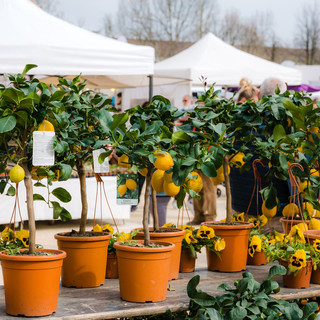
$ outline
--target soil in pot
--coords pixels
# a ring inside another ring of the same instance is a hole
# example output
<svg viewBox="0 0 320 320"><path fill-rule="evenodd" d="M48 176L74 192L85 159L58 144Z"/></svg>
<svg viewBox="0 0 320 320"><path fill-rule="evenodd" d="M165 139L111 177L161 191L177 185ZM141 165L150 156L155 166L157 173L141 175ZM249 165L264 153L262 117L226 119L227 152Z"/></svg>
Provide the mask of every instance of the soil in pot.
<svg viewBox="0 0 320 320"><path fill-rule="evenodd" d="M214 229L216 235L224 239L226 245L224 250L220 251L220 258L216 253L206 248L207 255L208 270L212 271L231 272L238 272L246 269L248 252L248 245L250 230L253 225L250 223L242 223L236 222L229 224L222 222L214 222L204 222L203 224Z"/></svg>
<svg viewBox="0 0 320 320"><path fill-rule="evenodd" d="M67 257L64 262L61 275L62 281L62 285L68 287L86 288L93 287L97 287L103 285L105 281L107 258L107 252L109 241L112 235L103 233L92 233L89 232L91 236L87 237L83 237L67 236L68 233L64 233L56 234L55 237L58 243L58 248L65 251L67 253Z"/></svg>
<svg viewBox="0 0 320 320"><path fill-rule="evenodd" d="M118 241L114 245L117 251L118 267L119 275L120 295L123 300L134 302L154 302L166 300L168 280L168 276L170 268L172 251L174 250L175 245L171 243L151 240L155 243L163 245L160 247L129 246L121 245Z"/></svg>
<svg viewBox="0 0 320 320"><path fill-rule="evenodd" d="M66 256L65 252L57 250L45 249L37 249L37 252L45 252L51 255L29 255L25 254L19 255L8 255L2 252L0 256L3 273L5 293L6 312L11 315L17 316L36 317L49 315L56 311L59 291L61 270L63 260ZM23 251L28 251L24 249Z"/></svg>

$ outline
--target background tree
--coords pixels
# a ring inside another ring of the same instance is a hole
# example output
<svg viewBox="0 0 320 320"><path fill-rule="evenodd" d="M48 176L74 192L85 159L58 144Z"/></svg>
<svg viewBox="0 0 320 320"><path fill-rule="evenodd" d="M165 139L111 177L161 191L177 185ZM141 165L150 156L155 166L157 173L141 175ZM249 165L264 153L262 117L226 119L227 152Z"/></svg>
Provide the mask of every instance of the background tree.
<svg viewBox="0 0 320 320"><path fill-rule="evenodd" d="M64 15L63 12L58 9L56 1L40 0L31 0L40 6L43 10L57 17L62 18L63 18Z"/></svg>
<svg viewBox="0 0 320 320"><path fill-rule="evenodd" d="M314 64L316 61L316 53L318 49L319 45L320 37L320 24L319 17L320 11L318 3L315 1L307 3L303 6L301 11L297 17L297 29L295 37L295 42L298 47L305 50L305 64Z"/></svg>

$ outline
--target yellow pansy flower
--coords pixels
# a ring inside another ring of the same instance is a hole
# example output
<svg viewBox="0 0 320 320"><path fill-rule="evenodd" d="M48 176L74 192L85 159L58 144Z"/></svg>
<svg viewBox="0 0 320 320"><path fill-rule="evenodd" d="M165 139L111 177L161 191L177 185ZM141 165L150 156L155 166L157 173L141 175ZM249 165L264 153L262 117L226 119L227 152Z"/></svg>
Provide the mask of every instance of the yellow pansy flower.
<svg viewBox="0 0 320 320"><path fill-rule="evenodd" d="M11 228L7 227L5 227L5 229L1 232L1 236L2 240L7 241L13 241L15 240L15 236L14 232Z"/></svg>
<svg viewBox="0 0 320 320"><path fill-rule="evenodd" d="M194 226L186 225L178 225L178 228L186 230L193 230L191 231L195 230L195 227Z"/></svg>
<svg viewBox="0 0 320 320"><path fill-rule="evenodd" d="M96 224L93 228L93 230L91 231L98 232L102 232L102 227L98 224Z"/></svg>
<svg viewBox="0 0 320 320"><path fill-rule="evenodd" d="M176 225L172 223L168 223L166 224L165 224L161 227L170 228L176 228Z"/></svg>
<svg viewBox="0 0 320 320"><path fill-rule="evenodd" d="M299 270L304 267L306 267L306 253L304 250L300 249L299 249L291 256L289 262L290 262L289 267L290 270L293 271Z"/></svg>
<svg viewBox="0 0 320 320"><path fill-rule="evenodd" d="M265 215L261 215L259 218L260 223L260 227L262 227L266 225L268 221L268 219Z"/></svg>
<svg viewBox="0 0 320 320"><path fill-rule="evenodd" d="M29 247L29 231L24 229L20 230L22 231L17 231L15 235L17 239L18 239L23 243L25 247Z"/></svg>
<svg viewBox="0 0 320 320"><path fill-rule="evenodd" d="M252 218L248 219L248 222L252 224L253 226L253 228L258 228L260 224L260 221L256 218Z"/></svg>
<svg viewBox="0 0 320 320"><path fill-rule="evenodd" d="M245 214L243 211L242 213L236 214L232 216L232 221L237 222L244 222L244 214Z"/></svg>
<svg viewBox="0 0 320 320"><path fill-rule="evenodd" d="M315 239L313 243L313 248L314 246L315 251L320 252L320 239Z"/></svg>
<svg viewBox="0 0 320 320"><path fill-rule="evenodd" d="M275 237L275 242L284 243L286 235L282 233L278 232L276 232Z"/></svg>
<svg viewBox="0 0 320 320"><path fill-rule="evenodd" d="M255 234L252 238L252 239L249 246L249 251L248 251L250 256L253 257L254 253L257 252L261 252L262 241L260 237L256 235Z"/></svg>
<svg viewBox="0 0 320 320"><path fill-rule="evenodd" d="M193 235L192 231L187 229L184 235L184 239L187 243L188 244L193 243L197 243L198 241L197 239L193 237Z"/></svg>
<svg viewBox="0 0 320 320"><path fill-rule="evenodd" d="M208 227L204 225L202 225L199 229L196 235L196 237L204 239L210 239L214 237L215 235L214 230L210 227Z"/></svg>
<svg viewBox="0 0 320 320"><path fill-rule="evenodd" d="M114 228L108 224L107 224L103 226L102 229L103 232L107 232L111 234L115 233L114 232Z"/></svg>
<svg viewBox="0 0 320 320"><path fill-rule="evenodd" d="M221 238L220 238L216 240L214 246L215 251L219 252L225 249L226 243L225 245L225 240Z"/></svg>
<svg viewBox="0 0 320 320"><path fill-rule="evenodd" d="M131 233L122 233L117 237L117 241L124 241L131 240Z"/></svg>
<svg viewBox="0 0 320 320"><path fill-rule="evenodd" d="M291 229L289 234L288 235L289 242L290 241L305 243L305 238L301 230L297 226L293 226Z"/></svg>

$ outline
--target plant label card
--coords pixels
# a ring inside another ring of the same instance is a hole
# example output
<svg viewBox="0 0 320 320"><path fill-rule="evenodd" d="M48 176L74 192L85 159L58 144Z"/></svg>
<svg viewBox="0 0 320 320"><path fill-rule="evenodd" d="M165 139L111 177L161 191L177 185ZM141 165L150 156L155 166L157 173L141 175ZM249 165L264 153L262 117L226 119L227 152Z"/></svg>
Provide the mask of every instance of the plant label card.
<svg viewBox="0 0 320 320"><path fill-rule="evenodd" d="M117 174L117 205L137 205L138 203L139 190L138 175L136 174Z"/></svg>
<svg viewBox="0 0 320 320"><path fill-rule="evenodd" d="M33 134L33 155L32 162L33 166L50 166L54 165L55 155L54 149L53 146L55 136L55 132L51 131L35 131Z"/></svg>
<svg viewBox="0 0 320 320"><path fill-rule="evenodd" d="M109 168L109 157L107 157L105 158L103 163L99 163L99 157L102 153L107 152L103 149L99 149L97 150L93 150L93 154L94 170L95 173L107 173L110 171Z"/></svg>

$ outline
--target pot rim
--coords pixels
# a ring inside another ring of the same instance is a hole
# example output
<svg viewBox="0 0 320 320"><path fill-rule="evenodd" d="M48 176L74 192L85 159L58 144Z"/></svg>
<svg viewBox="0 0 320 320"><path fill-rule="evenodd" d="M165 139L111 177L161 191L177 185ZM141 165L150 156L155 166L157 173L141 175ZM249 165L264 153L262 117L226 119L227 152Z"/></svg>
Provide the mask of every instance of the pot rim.
<svg viewBox="0 0 320 320"><path fill-rule="evenodd" d="M250 229L253 227L253 224L248 222L232 222L236 224L228 225L226 225L224 221L209 221L201 223L201 225L204 225L212 228L215 229L235 230Z"/></svg>
<svg viewBox="0 0 320 320"><path fill-rule="evenodd" d="M70 232L60 232L62 233L55 234L54 237L55 239L64 241L69 242L85 242L104 241L109 239L113 236L109 233L102 233L102 234L98 236L88 237L80 236L82 237L75 237L67 236L66 234ZM92 231L87 232L88 233Z"/></svg>
<svg viewBox="0 0 320 320"><path fill-rule="evenodd" d="M38 256L20 255L11 255L7 254L3 251L0 252L0 258L1 260L20 261L40 261L38 262L45 261L51 261L64 259L67 255L65 251L56 249L48 249L41 248L35 250L38 251L51 253L54 253L51 255L47 255L49 256L43 255ZM19 251L27 251L28 249L29 248L25 248L23 249L19 249Z"/></svg>
<svg viewBox="0 0 320 320"><path fill-rule="evenodd" d="M158 229L174 230L176 231L168 232L150 232L150 236L152 239L152 235L156 235L156 237L164 237L162 238L171 237L179 237L185 234L185 230L180 228L161 227ZM136 228L132 231L139 230L141 231L138 231L137 235L142 236L144 235L143 228ZM149 230L153 230L155 228L151 227L150 226Z"/></svg>
<svg viewBox="0 0 320 320"><path fill-rule="evenodd" d="M119 242L114 243L114 247L118 250L122 251L131 252L151 253L159 253L171 251L175 248L175 244L168 242L156 240L155 240L151 242L156 243L166 245L165 247L133 247L119 244L121 243ZM140 243L141 243L145 240L135 240L137 241Z"/></svg>

